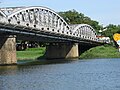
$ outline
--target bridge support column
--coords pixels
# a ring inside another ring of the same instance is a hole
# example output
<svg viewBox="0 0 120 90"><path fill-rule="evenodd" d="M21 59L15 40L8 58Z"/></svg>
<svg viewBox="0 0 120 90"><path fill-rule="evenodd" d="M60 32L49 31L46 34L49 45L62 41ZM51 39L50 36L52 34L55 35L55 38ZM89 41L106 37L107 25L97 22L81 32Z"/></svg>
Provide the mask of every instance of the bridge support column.
<svg viewBox="0 0 120 90"><path fill-rule="evenodd" d="M8 35L4 36L0 36L0 65L5 65L12 64L16 64L17 63L16 54L16 37L13 35Z"/></svg>
<svg viewBox="0 0 120 90"><path fill-rule="evenodd" d="M47 59L67 59L78 58L79 57L78 48L78 44L76 43L51 43L47 46L45 55Z"/></svg>

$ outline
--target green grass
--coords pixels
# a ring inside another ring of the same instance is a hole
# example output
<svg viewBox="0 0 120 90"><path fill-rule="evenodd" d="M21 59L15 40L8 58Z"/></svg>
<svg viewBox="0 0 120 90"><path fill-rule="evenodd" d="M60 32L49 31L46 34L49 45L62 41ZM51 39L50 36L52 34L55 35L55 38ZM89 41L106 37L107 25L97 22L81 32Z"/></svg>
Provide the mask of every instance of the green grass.
<svg viewBox="0 0 120 90"><path fill-rule="evenodd" d="M45 52L45 47L41 47L43 48L29 48L24 51L17 51L17 60L24 60L31 59L35 59L39 58L43 56Z"/></svg>
<svg viewBox="0 0 120 90"><path fill-rule="evenodd" d="M82 54L81 54L79 58L81 59L85 59L100 58L120 58L120 51L119 53L117 48L116 50L116 48L112 46L105 45L103 46L99 46L92 48L87 51L86 51ZM43 47L41 48L29 48L24 51L17 51L17 60L34 60L38 58L43 57L44 53L45 53L45 49L47 48Z"/></svg>
<svg viewBox="0 0 120 90"><path fill-rule="evenodd" d="M116 47L106 45L104 46L99 46L92 48L87 51L86 51L82 54L80 56L81 59L86 59L99 58L120 58L120 52L118 52L118 49L114 48Z"/></svg>

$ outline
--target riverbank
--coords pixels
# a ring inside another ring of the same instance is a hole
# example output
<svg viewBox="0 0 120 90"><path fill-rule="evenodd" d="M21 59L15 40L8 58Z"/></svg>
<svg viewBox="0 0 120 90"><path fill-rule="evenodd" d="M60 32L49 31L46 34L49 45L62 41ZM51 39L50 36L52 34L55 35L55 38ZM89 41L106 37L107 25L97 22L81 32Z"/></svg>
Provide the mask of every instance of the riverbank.
<svg viewBox="0 0 120 90"><path fill-rule="evenodd" d="M42 47L38 48L29 48L24 51L17 51L17 60L33 60L43 57L43 56L45 52L46 47L45 49L45 47Z"/></svg>
<svg viewBox="0 0 120 90"><path fill-rule="evenodd" d="M100 46L94 47L86 51L82 54L81 54L79 58L82 59L86 59L101 58L120 58L120 52L117 51L119 50L115 48L115 47L107 45L103 45L105 46ZM24 51L17 51L17 60L35 60L39 58L42 58L44 56L45 50L47 48L43 47L39 47L41 48L29 48Z"/></svg>
<svg viewBox="0 0 120 90"><path fill-rule="evenodd" d="M100 58L120 58L120 52L117 51L119 50L114 47L109 45L102 45L104 46L100 46L94 47L92 48L87 51L86 51L82 54L81 54L79 58L82 59L87 59Z"/></svg>

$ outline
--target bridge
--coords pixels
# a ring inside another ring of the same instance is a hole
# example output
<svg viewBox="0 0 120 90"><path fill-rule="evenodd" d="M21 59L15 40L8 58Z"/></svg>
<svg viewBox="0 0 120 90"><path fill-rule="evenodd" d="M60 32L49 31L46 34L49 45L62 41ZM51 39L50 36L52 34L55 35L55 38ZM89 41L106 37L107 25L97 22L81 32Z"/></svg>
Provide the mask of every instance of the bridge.
<svg viewBox="0 0 120 90"><path fill-rule="evenodd" d="M83 47L87 48L92 46L96 46L101 44L98 40L96 36L97 34L95 30L89 25L85 24L82 24L68 25L64 19L58 14L54 11L48 8L44 7L40 7L34 6L36 7L14 7L0 8L0 65L3 64L14 64L17 62L16 57L16 39L20 40L37 41L42 42L46 42L50 44L47 47L45 55L47 56L45 57L49 59L56 58L74 58L79 56L79 52L83 50L82 49Z"/></svg>

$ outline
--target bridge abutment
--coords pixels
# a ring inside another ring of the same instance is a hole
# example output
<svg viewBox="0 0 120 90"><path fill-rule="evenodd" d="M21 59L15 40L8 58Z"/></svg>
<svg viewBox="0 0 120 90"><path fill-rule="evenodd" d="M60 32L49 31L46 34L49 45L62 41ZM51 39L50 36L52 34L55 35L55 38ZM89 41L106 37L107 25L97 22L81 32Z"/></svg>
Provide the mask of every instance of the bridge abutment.
<svg viewBox="0 0 120 90"><path fill-rule="evenodd" d="M78 58L79 56L78 48L78 44L76 43L51 43L47 46L46 50L46 54L45 52L46 59L69 59Z"/></svg>
<svg viewBox="0 0 120 90"><path fill-rule="evenodd" d="M17 63L16 54L16 36L12 35L7 35L3 36L0 36L0 65L5 65L12 64L16 64Z"/></svg>

